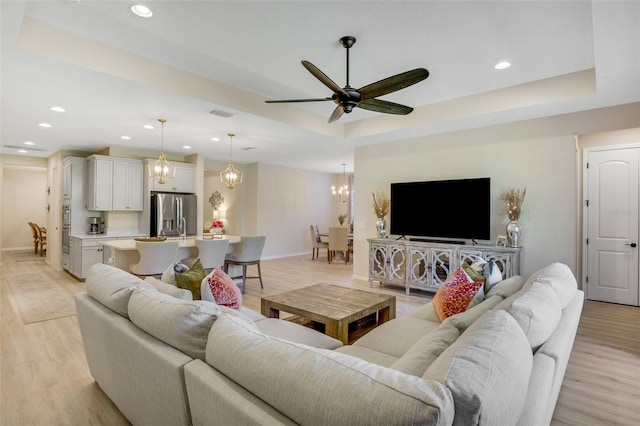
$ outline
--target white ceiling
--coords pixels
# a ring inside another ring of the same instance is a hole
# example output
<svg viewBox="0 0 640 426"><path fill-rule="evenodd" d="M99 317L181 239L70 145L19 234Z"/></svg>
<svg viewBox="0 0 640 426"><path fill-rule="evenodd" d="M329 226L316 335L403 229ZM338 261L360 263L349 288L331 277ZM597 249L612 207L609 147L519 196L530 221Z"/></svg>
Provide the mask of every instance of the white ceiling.
<svg viewBox="0 0 640 426"><path fill-rule="evenodd" d="M60 0L56 1L1 1L1 154L16 154L25 141L33 141L35 150L23 155L48 156L62 149L100 150L106 147L130 147L158 152L161 144L157 118L165 118L164 151L179 155L197 152L210 159L229 160L228 132L234 132L233 161L239 163L264 162L327 172L342 172L342 162L352 171L354 146L384 142L640 101L640 1L286 1L139 1L154 10L153 18L142 19L129 11L133 1ZM330 102L298 104L265 104L264 99L319 98L332 93L299 64L305 58L342 86L346 85L346 52L337 40L347 34L358 38L350 53L350 82L356 88L420 66L430 71L428 80L381 98L416 108L408 116L394 116L357 109L330 125L326 121L336 105ZM215 109L235 113L231 118L219 118L208 113ZM514 65L497 72L492 65L506 59ZM54 104L67 108L64 114L48 110ZM50 122L52 129L37 127L39 122ZM144 123L157 125L154 130L143 130Z"/></svg>

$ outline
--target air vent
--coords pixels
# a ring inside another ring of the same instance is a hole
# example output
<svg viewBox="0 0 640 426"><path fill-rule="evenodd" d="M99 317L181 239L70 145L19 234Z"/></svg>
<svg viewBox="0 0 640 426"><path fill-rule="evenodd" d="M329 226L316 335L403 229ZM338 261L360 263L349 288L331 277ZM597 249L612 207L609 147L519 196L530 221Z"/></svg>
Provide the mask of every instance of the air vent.
<svg viewBox="0 0 640 426"><path fill-rule="evenodd" d="M213 110L209 112L211 113L210 114L225 118L228 118L233 116L236 114L227 111L219 110Z"/></svg>

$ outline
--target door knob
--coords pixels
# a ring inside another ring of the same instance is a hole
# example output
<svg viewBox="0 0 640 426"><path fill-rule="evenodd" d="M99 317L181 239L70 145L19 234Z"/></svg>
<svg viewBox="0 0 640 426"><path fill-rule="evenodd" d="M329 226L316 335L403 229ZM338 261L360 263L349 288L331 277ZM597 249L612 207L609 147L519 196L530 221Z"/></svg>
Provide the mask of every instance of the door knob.
<svg viewBox="0 0 640 426"><path fill-rule="evenodd" d="M638 245L635 243L629 243L631 244L626 244L624 245L629 246L633 248L634 248Z"/></svg>

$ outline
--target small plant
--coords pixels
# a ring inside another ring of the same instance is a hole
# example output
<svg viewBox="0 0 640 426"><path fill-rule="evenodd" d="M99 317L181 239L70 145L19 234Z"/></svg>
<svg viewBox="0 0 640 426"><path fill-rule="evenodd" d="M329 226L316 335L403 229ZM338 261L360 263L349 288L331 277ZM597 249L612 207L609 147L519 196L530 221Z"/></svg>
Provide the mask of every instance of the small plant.
<svg viewBox="0 0 640 426"><path fill-rule="evenodd" d="M345 220L346 220L347 216L347 214L341 214L339 215L338 216L338 221L340 225L343 225Z"/></svg>
<svg viewBox="0 0 640 426"><path fill-rule="evenodd" d="M224 224L222 220L217 220L212 223L213 228L223 228L224 226Z"/></svg>
<svg viewBox="0 0 640 426"><path fill-rule="evenodd" d="M505 207L508 217L510 221L517 221L522 213L522 207L526 194L526 188L522 189L523 190L511 188L504 191L500 194L499 199L505 203Z"/></svg>
<svg viewBox="0 0 640 426"><path fill-rule="evenodd" d="M390 207L390 200L388 196L383 193L379 192L377 193L372 193L373 198L373 202L374 212L376 216L381 219L385 217L389 213Z"/></svg>

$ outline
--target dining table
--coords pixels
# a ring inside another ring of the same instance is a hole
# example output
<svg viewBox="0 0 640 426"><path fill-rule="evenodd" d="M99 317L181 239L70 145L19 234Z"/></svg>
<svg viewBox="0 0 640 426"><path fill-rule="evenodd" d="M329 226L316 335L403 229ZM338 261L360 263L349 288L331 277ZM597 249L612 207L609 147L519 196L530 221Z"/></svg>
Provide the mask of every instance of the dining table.
<svg viewBox="0 0 640 426"><path fill-rule="evenodd" d="M97 241L97 243L110 250L106 263L129 272L130 265L139 262L139 255L136 246L136 239L123 239L119 240L111 240ZM178 237L174 238L167 238L167 241L175 240L179 240L178 252L176 256L176 261L188 258L196 258L198 255L198 250L196 246L196 239L204 239L201 237L193 237L181 238ZM240 243L241 236L223 235L219 239L229 239L228 253L232 251L234 245ZM156 244L162 244L161 241Z"/></svg>

